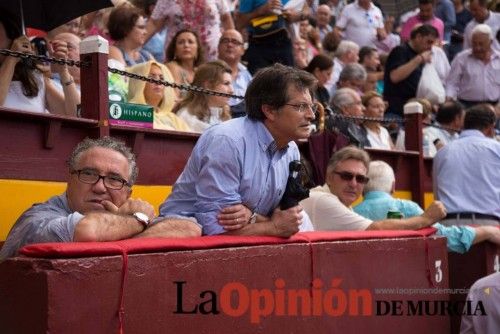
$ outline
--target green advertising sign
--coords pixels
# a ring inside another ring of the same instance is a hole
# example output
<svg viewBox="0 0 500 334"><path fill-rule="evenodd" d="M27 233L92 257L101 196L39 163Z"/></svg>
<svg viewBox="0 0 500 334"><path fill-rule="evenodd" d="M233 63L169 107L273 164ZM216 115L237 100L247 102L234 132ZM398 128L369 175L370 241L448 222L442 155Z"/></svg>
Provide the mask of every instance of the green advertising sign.
<svg viewBox="0 0 500 334"><path fill-rule="evenodd" d="M109 102L109 123L115 125L121 125L139 127L149 128L153 128L154 107L146 105L118 102Z"/></svg>

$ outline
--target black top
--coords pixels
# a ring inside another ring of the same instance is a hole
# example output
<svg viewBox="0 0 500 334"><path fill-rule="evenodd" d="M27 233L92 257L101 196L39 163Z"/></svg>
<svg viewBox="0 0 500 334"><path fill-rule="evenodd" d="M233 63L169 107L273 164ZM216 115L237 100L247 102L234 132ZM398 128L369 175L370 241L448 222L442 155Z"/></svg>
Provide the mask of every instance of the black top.
<svg viewBox="0 0 500 334"><path fill-rule="evenodd" d="M456 23L453 27L453 30L455 30L462 34L464 33L466 25L474 18L469 10L464 8L461 12L457 13L456 14Z"/></svg>
<svg viewBox="0 0 500 334"><path fill-rule="evenodd" d="M329 106L330 95L327 89L323 86L318 86L315 92L315 96L317 101L319 102L325 107Z"/></svg>
<svg viewBox="0 0 500 334"><path fill-rule="evenodd" d="M421 64L405 79L397 83L393 83L390 79L390 72L398 67L407 63L417 56L417 54L407 42L394 48L389 55L386 64L384 76L384 99L390 104L386 112L398 115L403 116L403 106L409 99L415 97L420 79L422 74L423 64Z"/></svg>

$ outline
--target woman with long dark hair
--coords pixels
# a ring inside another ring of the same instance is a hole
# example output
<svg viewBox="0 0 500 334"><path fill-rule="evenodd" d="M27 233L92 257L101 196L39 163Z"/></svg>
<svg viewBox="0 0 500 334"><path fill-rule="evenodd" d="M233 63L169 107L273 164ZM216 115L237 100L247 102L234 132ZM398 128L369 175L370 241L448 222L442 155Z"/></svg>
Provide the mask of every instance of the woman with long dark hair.
<svg viewBox="0 0 500 334"><path fill-rule="evenodd" d="M69 74L67 66L58 64L53 66L54 71L60 75L63 90L62 94L47 75L40 70L47 67L38 65L34 62L25 61L20 58L1 55L0 60L0 106L7 108L32 112L61 114L62 115L77 116L77 107L80 103L80 94L71 75ZM8 18L0 14L0 49L9 49L13 51L27 53L34 53L32 46L27 36L22 35L16 25ZM53 57L67 59L68 55L67 43L55 39L49 46L51 53Z"/></svg>
<svg viewBox="0 0 500 334"><path fill-rule="evenodd" d="M328 90L324 86L330 78L333 68L333 60L329 57L323 54L315 55L304 70L314 75L318 81L317 83L317 87L315 91L315 97L316 101L321 103L326 108L329 104L330 96Z"/></svg>

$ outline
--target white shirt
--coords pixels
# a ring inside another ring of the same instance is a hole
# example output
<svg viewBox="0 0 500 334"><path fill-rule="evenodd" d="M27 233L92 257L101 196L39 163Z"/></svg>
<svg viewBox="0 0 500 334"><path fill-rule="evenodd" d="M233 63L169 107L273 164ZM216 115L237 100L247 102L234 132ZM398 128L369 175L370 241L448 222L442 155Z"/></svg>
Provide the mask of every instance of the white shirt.
<svg viewBox="0 0 500 334"><path fill-rule="evenodd" d="M450 72L446 81L445 89L446 91L446 96L453 98L457 98L469 101L496 101L500 99L500 51L493 50L489 63L487 64L471 55L473 50L469 49L461 52L457 55L452 62Z"/></svg>
<svg viewBox="0 0 500 334"><path fill-rule="evenodd" d="M34 97L26 97L23 93L22 85L20 81L11 81L8 92L6 98L2 107L7 108L23 111L31 112L44 113L50 113L46 108L45 97L45 84L43 80L43 76L41 73L35 72L35 79L39 88L38 95Z"/></svg>
<svg viewBox="0 0 500 334"><path fill-rule="evenodd" d="M327 231L336 230L340 231L353 230L365 230L368 226L372 224L372 221L363 217L352 211L352 209L345 206L335 195L330 192L328 185L319 186L310 190L310 197L300 202L300 204L309 216L315 231Z"/></svg>
<svg viewBox="0 0 500 334"><path fill-rule="evenodd" d="M489 11L489 15L487 19L483 23L491 27L493 34L493 41L492 45L495 50L500 51L500 43L497 41L496 36L497 32L500 28L500 13L493 12ZM467 25L464 32L464 45L463 49L465 50L471 48L471 43L472 31L475 26L479 24L475 19L472 19Z"/></svg>
<svg viewBox="0 0 500 334"><path fill-rule="evenodd" d="M372 148L379 149L392 150L391 144L392 140L386 128L382 126L379 126L380 130L380 133L377 133L366 127L365 128L367 132L367 137L370 143L371 147Z"/></svg>
<svg viewBox="0 0 500 334"><path fill-rule="evenodd" d="M194 132L202 133L211 126L222 122L221 120L222 108L210 107L210 115L207 121L198 119L198 117L190 113L187 108L182 108L177 112L177 116L184 120Z"/></svg>
<svg viewBox="0 0 500 334"><path fill-rule="evenodd" d="M375 47L375 43L377 40L377 28L384 28L383 15L379 8L370 3L370 8L367 10L359 6L357 0L356 2L348 5L344 8L336 24L340 29L344 30L344 39L353 41L361 47L366 46L370 46Z"/></svg>
<svg viewBox="0 0 500 334"><path fill-rule="evenodd" d="M459 137L458 133L451 133L444 129L440 128L429 126L423 129L425 134L426 134L429 141L430 148L429 151L429 156L434 157L437 152L437 148L435 147L434 142L437 138L444 145L448 144ZM436 125L441 125L436 122Z"/></svg>

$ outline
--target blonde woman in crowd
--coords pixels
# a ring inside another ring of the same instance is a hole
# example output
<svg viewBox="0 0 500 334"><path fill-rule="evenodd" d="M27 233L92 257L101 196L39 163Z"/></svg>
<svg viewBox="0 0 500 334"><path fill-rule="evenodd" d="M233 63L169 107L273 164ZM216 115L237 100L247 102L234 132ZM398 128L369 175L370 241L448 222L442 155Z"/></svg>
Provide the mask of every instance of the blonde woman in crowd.
<svg viewBox="0 0 500 334"><path fill-rule="evenodd" d="M135 79L131 79L129 83L129 89L128 94L130 103L146 104L154 107L154 121L153 125L155 129L186 131L191 131L190 127L180 118L175 114L171 112L174 105L176 96L173 88L158 84L146 82L142 80ZM172 82L173 79L168 69L165 65L154 61L148 61L128 68L129 72L154 79L163 81Z"/></svg>
<svg viewBox="0 0 500 334"><path fill-rule="evenodd" d="M186 121L193 131L200 133L211 126L227 120L231 118L228 103L229 97L216 96L189 91L183 99L174 107L173 112ZM231 71L230 67L224 62L220 60L206 63L200 66L196 72L193 81L193 85L219 92L233 94Z"/></svg>
<svg viewBox="0 0 500 334"><path fill-rule="evenodd" d="M390 150L394 150L394 145L388 131L380 122L374 121L366 121L362 124L366 130L368 139L370 143L371 148ZM362 98L362 102L365 108L364 113L366 117L383 118L387 106L381 95L373 91L364 94Z"/></svg>

